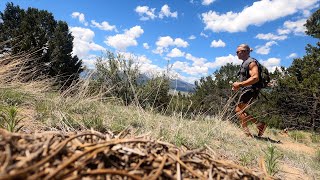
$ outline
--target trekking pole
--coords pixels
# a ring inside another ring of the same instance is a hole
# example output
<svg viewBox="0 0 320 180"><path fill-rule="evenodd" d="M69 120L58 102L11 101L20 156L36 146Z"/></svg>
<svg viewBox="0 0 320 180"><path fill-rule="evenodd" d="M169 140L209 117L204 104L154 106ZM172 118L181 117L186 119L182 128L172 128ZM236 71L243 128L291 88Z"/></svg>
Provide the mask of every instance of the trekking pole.
<svg viewBox="0 0 320 180"><path fill-rule="evenodd" d="M261 90L260 93L268 102L269 100L262 92Z"/></svg>

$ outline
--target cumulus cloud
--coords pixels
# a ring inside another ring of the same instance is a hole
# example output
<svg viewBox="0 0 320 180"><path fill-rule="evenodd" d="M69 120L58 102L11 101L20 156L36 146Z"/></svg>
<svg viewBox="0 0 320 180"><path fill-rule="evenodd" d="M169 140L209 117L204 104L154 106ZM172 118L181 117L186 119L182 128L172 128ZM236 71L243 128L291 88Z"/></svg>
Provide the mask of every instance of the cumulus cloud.
<svg viewBox="0 0 320 180"><path fill-rule="evenodd" d="M266 0L254 2L251 6L245 7L242 11L238 13L230 11L224 14L210 10L211 11L202 14L202 20L205 25L205 29L213 30L211 31L216 32L230 32L232 33L242 31L246 31L247 27L251 25L259 26L267 22L275 20L286 16L291 15L299 11L303 11L310 8L315 6L318 2L318 0L310 0L306 1L296 0L274 0L272 1Z"/></svg>
<svg viewBox="0 0 320 180"><path fill-rule="evenodd" d="M105 49L105 48L93 42L93 37L94 39L95 33L91 30L86 28L76 27L71 27L70 30L72 34L74 37L73 43L74 45L73 50L73 54L78 56L80 59L84 58L88 55L89 51L104 51Z"/></svg>
<svg viewBox="0 0 320 180"><path fill-rule="evenodd" d="M269 41L271 42L267 42L265 45L261 46L256 46L256 53L266 55L267 53L268 55L271 49L272 44L273 45L277 45L278 44L274 41Z"/></svg>
<svg viewBox="0 0 320 180"><path fill-rule="evenodd" d="M91 20L92 27L96 27L102 30L109 31L117 31L116 26L114 25L110 25L108 22L104 21L101 23L96 22L95 20Z"/></svg>
<svg viewBox="0 0 320 180"><path fill-rule="evenodd" d="M95 55L89 55L87 56L83 58L82 57L82 61L86 67L86 68L90 69L94 69L95 68L95 64L97 59L97 56Z"/></svg>
<svg viewBox="0 0 320 180"><path fill-rule="evenodd" d="M201 74L203 75L207 74L208 70L208 67L204 66L200 66L194 65L195 66L190 66L190 64L186 62L176 61L178 62L173 63L172 68L178 70L179 70L187 74L192 75L197 75Z"/></svg>
<svg viewBox="0 0 320 180"><path fill-rule="evenodd" d="M242 63L242 60L239 60L237 56L235 55L233 55L229 54L228 56L224 56L218 57L215 58L214 62L210 62L206 63L206 67L207 66L211 68L216 68L226 65L228 63L232 63L238 65Z"/></svg>
<svg viewBox="0 0 320 180"><path fill-rule="evenodd" d="M149 43L143 43L143 47L146 49L149 49L150 48L148 44Z"/></svg>
<svg viewBox="0 0 320 180"><path fill-rule="evenodd" d="M299 35L304 35L306 30L306 27L303 25L305 24L307 19L299 19L301 20L293 21L288 21L284 22L283 26L284 27L277 30L280 35L294 33L292 34Z"/></svg>
<svg viewBox="0 0 320 180"><path fill-rule="evenodd" d="M258 61L267 68L270 72L274 72L276 68L279 68L280 70L280 64L281 60L278 58L269 58L269 59L265 61L261 60L263 61Z"/></svg>
<svg viewBox="0 0 320 180"><path fill-rule="evenodd" d="M290 55L286 57L288 59L295 58L299 56L295 53L291 53Z"/></svg>
<svg viewBox="0 0 320 180"><path fill-rule="evenodd" d="M220 38L218 41L214 40L212 41L210 47L216 47L214 48L219 47L225 47L226 46L225 42L223 42Z"/></svg>
<svg viewBox="0 0 320 180"><path fill-rule="evenodd" d="M204 65L207 60L208 59L203 58L195 57L189 53L187 53L185 57L188 61L189 60L193 61L194 66L195 65L199 65L198 66Z"/></svg>
<svg viewBox="0 0 320 180"><path fill-rule="evenodd" d="M80 22L86 26L88 26L88 22L85 20L85 15L83 13L77 12L73 12L71 16L73 18L78 18L79 22Z"/></svg>
<svg viewBox="0 0 320 180"><path fill-rule="evenodd" d="M150 8L147 6L137 6L135 10L135 12L137 12L139 14L140 18L140 20L145 21L151 19L155 19L157 17L154 12L155 12L155 8Z"/></svg>
<svg viewBox="0 0 320 180"><path fill-rule="evenodd" d="M192 35L187 38L190 40L196 39L196 36Z"/></svg>
<svg viewBox="0 0 320 180"><path fill-rule="evenodd" d="M287 39L287 36L283 35L275 35L271 33L263 34L261 33L257 35L256 36L257 39L268 40L283 40Z"/></svg>
<svg viewBox="0 0 320 180"><path fill-rule="evenodd" d="M189 46L188 42L184 41L183 39L179 38L174 39L169 36L165 36L163 37L159 37L156 43L157 48L154 51L153 49L153 53L158 54L162 54L163 52L167 52L169 46L184 47L184 48Z"/></svg>
<svg viewBox="0 0 320 180"><path fill-rule="evenodd" d="M202 0L202 5L209 5L215 1L216 0Z"/></svg>
<svg viewBox="0 0 320 180"><path fill-rule="evenodd" d="M179 48L175 48L173 49L172 49L170 53L167 54L168 57L183 57L185 53L178 49Z"/></svg>
<svg viewBox="0 0 320 180"><path fill-rule="evenodd" d="M104 42L109 46L113 47L118 50L125 51L127 47L133 46L137 46L138 45L138 41L137 43L136 38L138 38L144 33L143 29L139 26L135 26L130 29L125 31L123 34L117 34L113 36L108 36Z"/></svg>
<svg viewBox="0 0 320 180"><path fill-rule="evenodd" d="M177 18L178 14L177 11L173 12L170 11L170 7L166 4L164 6L163 5L159 14L159 18L161 18L161 19L165 17L170 17Z"/></svg>

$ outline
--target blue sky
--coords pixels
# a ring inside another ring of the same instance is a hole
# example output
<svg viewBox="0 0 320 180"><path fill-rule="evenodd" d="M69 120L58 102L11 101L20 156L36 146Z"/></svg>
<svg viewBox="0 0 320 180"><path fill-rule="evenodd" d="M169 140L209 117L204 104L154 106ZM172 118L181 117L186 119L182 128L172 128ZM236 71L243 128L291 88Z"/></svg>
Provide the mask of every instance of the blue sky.
<svg viewBox="0 0 320 180"><path fill-rule="evenodd" d="M221 66L231 62L238 64L242 63L235 54L238 45L244 43L248 44L255 50L250 54L272 71L277 67L282 66L289 67L293 59L305 55L305 47L307 43L315 45L317 40L304 34L305 29L303 25L308 17L319 8L319 0L267 0L257 1L247 0L243 1L227 0L90 0L20 0L6 1L0 0L0 11L3 11L7 2L12 2L24 9L31 7L49 11L53 14L56 20L62 20L67 22L72 33L75 38L73 53L81 58L87 67L93 68L96 57L101 55L104 51L109 50L133 58L143 73L162 73L170 67L170 76L192 83L202 77L210 75Z"/></svg>

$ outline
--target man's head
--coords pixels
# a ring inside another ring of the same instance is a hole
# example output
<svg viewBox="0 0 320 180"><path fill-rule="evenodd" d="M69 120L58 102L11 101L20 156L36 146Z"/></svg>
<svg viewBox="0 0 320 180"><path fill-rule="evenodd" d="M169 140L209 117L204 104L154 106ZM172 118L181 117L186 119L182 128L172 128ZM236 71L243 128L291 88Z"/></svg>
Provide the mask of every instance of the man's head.
<svg viewBox="0 0 320 180"><path fill-rule="evenodd" d="M237 48L237 49L236 53L239 59L244 60L248 59L250 55L250 52L253 50L246 44L240 44Z"/></svg>

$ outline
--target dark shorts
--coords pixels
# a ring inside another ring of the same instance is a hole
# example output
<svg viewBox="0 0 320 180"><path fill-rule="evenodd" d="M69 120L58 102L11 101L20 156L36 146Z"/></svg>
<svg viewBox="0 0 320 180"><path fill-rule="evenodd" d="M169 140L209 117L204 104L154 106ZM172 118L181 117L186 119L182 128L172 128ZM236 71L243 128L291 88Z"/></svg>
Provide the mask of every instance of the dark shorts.
<svg viewBox="0 0 320 180"><path fill-rule="evenodd" d="M258 96L259 94L259 90L249 89L245 90L243 90L240 95L240 99L239 102L242 103L248 104L253 102Z"/></svg>

